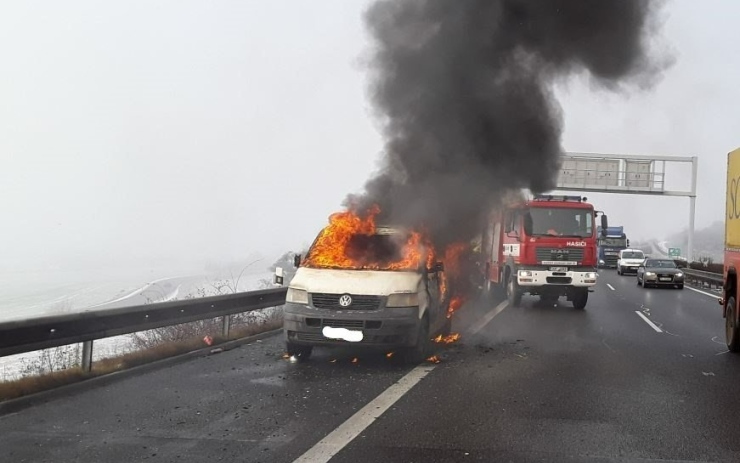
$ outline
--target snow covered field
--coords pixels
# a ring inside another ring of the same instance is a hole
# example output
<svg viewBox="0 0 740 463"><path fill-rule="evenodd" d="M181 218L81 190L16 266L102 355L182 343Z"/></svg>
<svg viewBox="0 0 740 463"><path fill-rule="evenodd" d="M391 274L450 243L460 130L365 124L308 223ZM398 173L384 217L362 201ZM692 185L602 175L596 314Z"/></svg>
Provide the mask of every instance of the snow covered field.
<svg viewBox="0 0 740 463"><path fill-rule="evenodd" d="M69 273L33 273L0 275L0 322L91 310L98 310L196 297L209 296L228 292L235 286L237 280L230 275L177 275L146 280L126 275L118 275L103 277ZM0 358L0 381L19 377L28 367L39 361L40 352L34 352ZM94 360L122 354L131 350L129 336L125 335L96 341L94 347ZM238 292L260 289L262 279L272 281L272 274L266 270L243 274L238 283Z"/></svg>

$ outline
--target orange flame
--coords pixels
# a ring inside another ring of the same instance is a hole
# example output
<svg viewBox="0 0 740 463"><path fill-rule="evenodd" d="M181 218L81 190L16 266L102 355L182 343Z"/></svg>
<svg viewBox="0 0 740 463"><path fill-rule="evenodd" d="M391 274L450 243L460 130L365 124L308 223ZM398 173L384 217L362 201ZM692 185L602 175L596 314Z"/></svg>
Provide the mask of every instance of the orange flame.
<svg viewBox="0 0 740 463"><path fill-rule="evenodd" d="M354 364L357 364L359 360L358 358L353 358L351 362Z"/></svg>
<svg viewBox="0 0 740 463"><path fill-rule="evenodd" d="M456 312L462 306L464 302L464 298L461 296L454 296L451 301L448 307L447 316L447 318L451 318L451 317L455 311Z"/></svg>
<svg viewBox="0 0 740 463"><path fill-rule="evenodd" d="M458 333L452 333L452 334L445 336L439 335L435 338L432 340L437 343L450 344L451 344L458 341L460 339L461 335Z"/></svg>
<svg viewBox="0 0 740 463"><path fill-rule="evenodd" d="M386 357L388 358L392 358L394 354L394 352L388 352L387 354L386 352Z"/></svg>
<svg viewBox="0 0 740 463"><path fill-rule="evenodd" d="M440 363L441 361L439 357L435 355L432 356L428 358L427 359L428 362L436 364Z"/></svg>
<svg viewBox="0 0 740 463"><path fill-rule="evenodd" d="M331 215L329 219L329 225L322 230L304 261L305 266L317 268L329 268L383 270L417 269L422 262L423 254L426 254L428 266L434 262L434 252L429 240L423 237L421 233L416 231L410 232L405 242L401 244L400 259L393 262L383 262L372 260L372 256L351 256L350 242L352 238L359 235L370 236L377 232L375 219L380 212L379 206L375 206L368 211L366 216L362 217L351 211L340 212Z"/></svg>
<svg viewBox="0 0 740 463"><path fill-rule="evenodd" d="M436 251L427 233L423 230L414 230L405 235L399 235L398 250L390 261L388 256L375 255L371 252L363 252L356 244L355 238L369 237L377 233L376 220L381 211L377 204L363 214L350 210L332 214L329 218L329 225L322 230L304 260L303 265L315 268L361 269L372 270L416 270L426 262L427 268L432 268L437 258ZM468 290L463 269L465 256L470 247L469 243L459 242L447 246L444 250L444 272L440 274L438 281L441 299L447 303L447 317L451 318L454 312L461 308L465 301L464 295Z"/></svg>
<svg viewBox="0 0 740 463"><path fill-rule="evenodd" d="M283 359L288 359L290 358L290 354L286 353L285 352L282 356Z"/></svg>

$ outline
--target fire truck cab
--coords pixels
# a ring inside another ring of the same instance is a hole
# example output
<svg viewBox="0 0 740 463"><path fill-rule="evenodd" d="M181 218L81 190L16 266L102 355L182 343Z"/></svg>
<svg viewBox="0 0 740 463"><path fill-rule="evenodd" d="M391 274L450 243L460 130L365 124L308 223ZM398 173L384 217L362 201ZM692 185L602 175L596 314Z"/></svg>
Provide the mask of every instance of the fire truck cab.
<svg viewBox="0 0 740 463"><path fill-rule="evenodd" d="M579 196L569 196L539 195L530 200L508 205L493 212L483 234L483 255L486 280L485 288L488 293L505 293L510 305L519 306L523 294L538 295L543 302L554 303L563 295L578 309L586 308L589 290L596 284L598 255L597 249L596 212L591 204ZM608 229L607 217L601 213L601 230Z"/></svg>

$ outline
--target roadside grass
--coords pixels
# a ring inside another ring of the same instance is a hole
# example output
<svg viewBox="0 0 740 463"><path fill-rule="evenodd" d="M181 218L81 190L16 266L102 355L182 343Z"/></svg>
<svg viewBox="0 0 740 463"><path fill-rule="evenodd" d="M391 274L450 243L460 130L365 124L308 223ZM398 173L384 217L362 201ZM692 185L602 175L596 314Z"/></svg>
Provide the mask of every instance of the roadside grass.
<svg viewBox="0 0 740 463"><path fill-rule="evenodd" d="M134 334L133 345L140 349L125 354L93 361L92 372L86 373L80 367L79 355L75 353L72 361L67 360L53 368L39 368L17 379L0 382L0 403L5 401L71 384L123 370L208 347L216 348L224 342L256 335L282 327L282 313L280 312L258 321L252 320L232 326L227 337L220 336L220 332L212 329L216 326L220 327L220 318L206 325L199 324L194 328L182 329L192 324L161 328L147 332ZM210 345L203 340L204 336L210 336L212 340ZM185 331L191 336L180 338ZM168 337L162 333L176 333ZM149 342L142 342L143 338Z"/></svg>

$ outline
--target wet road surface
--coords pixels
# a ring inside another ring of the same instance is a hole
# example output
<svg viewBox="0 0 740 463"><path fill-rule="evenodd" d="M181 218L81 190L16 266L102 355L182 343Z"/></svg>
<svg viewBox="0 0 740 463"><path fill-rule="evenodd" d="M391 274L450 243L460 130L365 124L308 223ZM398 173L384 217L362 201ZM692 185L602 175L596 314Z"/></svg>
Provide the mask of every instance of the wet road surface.
<svg viewBox="0 0 740 463"><path fill-rule="evenodd" d="M520 308L494 302L464 308L454 321L462 336L458 343L439 348L440 363L407 366L381 355L317 349L308 364L286 361L279 336L89 390L0 417L0 458L4 461L123 461L239 461L258 462L323 461L359 463L377 461L441 462L458 461L740 461L740 447L736 429L740 423L740 398L731 392L740 381L740 357L726 352L720 308L714 297L691 290L645 289L637 286L633 277L621 277L610 271L602 271L596 292L592 293L586 310L578 311L562 298L557 306L547 306L526 295Z"/></svg>

